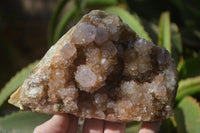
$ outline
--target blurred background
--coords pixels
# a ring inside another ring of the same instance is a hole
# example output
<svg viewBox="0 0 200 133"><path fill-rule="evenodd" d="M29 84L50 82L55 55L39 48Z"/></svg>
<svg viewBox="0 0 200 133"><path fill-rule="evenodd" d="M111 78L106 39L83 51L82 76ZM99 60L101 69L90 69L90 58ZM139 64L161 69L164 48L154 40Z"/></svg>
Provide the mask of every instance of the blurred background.
<svg viewBox="0 0 200 133"><path fill-rule="evenodd" d="M40 59L44 55L47 50L47 31L49 22L52 15L53 10L57 4L58 0L1 0L0 9L0 58L1 62L0 71L0 88L2 88L9 79L18 71L23 67L37 59Z"/></svg>
<svg viewBox="0 0 200 133"><path fill-rule="evenodd" d="M0 58L1 62L0 69L0 130L1 132L1 123L2 125L8 122L8 119L3 117L4 116L18 110L6 102L9 96L23 81L31 70L34 65L27 67L29 64L41 59L47 51L71 26L75 25L80 18L86 13L93 9L101 9L111 12L120 16L125 23L126 23L142 37L152 41L156 44L166 47L171 53L176 62L179 73L179 89L174 108L175 116L163 122L163 124L161 132L177 132L181 133L185 132L194 133L198 133L200 130L199 126L200 122L200 109L199 105L200 97L200 0L1 0L0 5ZM23 116L24 120L27 118L37 118L30 128L25 127L22 125L10 124L14 127L21 127L25 133L31 132L32 128L39 123L40 123L50 117L43 116L45 118L35 114L25 114L17 114L10 120L15 120L17 116ZM140 124L136 123L127 124L127 133L137 131ZM185 108L185 105L191 105L191 107ZM192 111L189 115L185 112ZM10 132L10 127L5 126ZM18 72L18 77L14 75ZM180 115L180 109L183 113ZM191 122L193 127L189 126ZM21 122L24 123L23 118ZM24 72L21 71L23 68Z"/></svg>

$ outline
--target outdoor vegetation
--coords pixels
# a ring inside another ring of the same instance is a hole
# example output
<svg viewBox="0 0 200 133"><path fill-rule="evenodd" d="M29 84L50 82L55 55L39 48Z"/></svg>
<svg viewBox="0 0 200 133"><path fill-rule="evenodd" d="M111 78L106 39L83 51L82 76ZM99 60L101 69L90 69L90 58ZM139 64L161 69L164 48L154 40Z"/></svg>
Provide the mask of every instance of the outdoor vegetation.
<svg viewBox="0 0 200 133"><path fill-rule="evenodd" d="M122 20L132 28L139 36L166 48L175 60L179 74L179 85L174 107L174 116L162 121L160 133L200 133L200 52L200 1L196 0L139 0L60 0L57 5L53 13L52 18L49 23L48 34L48 47L52 46L70 27L77 23L80 18L86 13L93 9L100 9L120 16ZM7 101L9 97L23 82L29 74L34 66L39 62L35 61L26 67L25 67L9 80L1 90L0 93L0 112L10 112L6 115L0 116L0 133L31 133L35 126L42 123L51 117L50 115L41 114L23 111L17 111L16 109L10 110L6 107L8 103ZM137 133L141 125L141 122L131 122L127 124L126 133Z"/></svg>

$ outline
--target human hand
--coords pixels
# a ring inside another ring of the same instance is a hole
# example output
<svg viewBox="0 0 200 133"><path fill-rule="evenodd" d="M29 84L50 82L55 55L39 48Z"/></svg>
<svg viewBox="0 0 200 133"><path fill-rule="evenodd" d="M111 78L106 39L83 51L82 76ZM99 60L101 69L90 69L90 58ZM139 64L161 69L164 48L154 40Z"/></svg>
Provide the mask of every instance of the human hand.
<svg viewBox="0 0 200 133"><path fill-rule="evenodd" d="M78 121L78 117L72 115L66 114L55 114L51 119L44 123L40 125L35 128L33 133L76 133L77 131ZM109 122L101 120L93 119L86 119L84 123L82 132L85 133L125 133L125 123L119 123ZM156 133L159 129L161 123L159 122L144 122L139 132L140 133Z"/></svg>

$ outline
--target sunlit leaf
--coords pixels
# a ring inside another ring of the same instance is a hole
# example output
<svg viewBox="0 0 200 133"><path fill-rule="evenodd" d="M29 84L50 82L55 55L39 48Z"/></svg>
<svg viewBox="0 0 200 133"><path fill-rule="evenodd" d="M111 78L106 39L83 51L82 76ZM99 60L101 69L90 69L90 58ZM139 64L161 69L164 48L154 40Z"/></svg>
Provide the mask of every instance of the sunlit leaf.
<svg viewBox="0 0 200 133"><path fill-rule="evenodd" d="M180 59L177 65L177 69L179 73L184 63L184 59L183 56L180 56Z"/></svg>
<svg viewBox="0 0 200 133"><path fill-rule="evenodd" d="M171 54L171 43L170 28L170 16L169 12L163 12L160 17L159 24L159 34L158 45L165 47Z"/></svg>
<svg viewBox="0 0 200 133"><path fill-rule="evenodd" d="M128 24L130 27L131 28L142 38L143 38L147 40L151 40L147 33L144 29L143 25L142 24L140 20L139 22L139 17L135 17L137 16L131 14L125 10L121 8L117 7L109 7L111 8L107 8L106 11L117 15L120 16L124 23Z"/></svg>
<svg viewBox="0 0 200 133"><path fill-rule="evenodd" d="M199 57L188 59L184 61L182 67L181 67L179 75L180 79L183 79L189 77L200 76L200 55Z"/></svg>
<svg viewBox="0 0 200 133"><path fill-rule="evenodd" d="M178 104L177 109L176 107L174 111L175 115L175 119L177 123L177 129L178 133L199 133L200 129L200 107L198 102L193 98L189 96L187 96Z"/></svg>
<svg viewBox="0 0 200 133"><path fill-rule="evenodd" d="M9 133L9 132L18 133L33 133L34 128L38 125L39 125L49 119L50 119L51 115L42 114L30 112L28 112L22 111L24 112L20 112L14 113L10 115L6 116L2 118L0 118L0 132L2 131L4 133L4 132Z"/></svg>
<svg viewBox="0 0 200 133"><path fill-rule="evenodd" d="M11 94L13 92L20 86L29 74L34 66L39 62L37 61L33 63L24 68L20 71L14 76L13 76L7 84L3 87L1 92L0 93L0 106L6 101Z"/></svg>
<svg viewBox="0 0 200 133"><path fill-rule="evenodd" d="M198 77L189 78L184 80L182 80L179 82L179 86L176 98L176 101L179 101L183 98L188 95L193 95L200 92L200 76L196 76Z"/></svg>

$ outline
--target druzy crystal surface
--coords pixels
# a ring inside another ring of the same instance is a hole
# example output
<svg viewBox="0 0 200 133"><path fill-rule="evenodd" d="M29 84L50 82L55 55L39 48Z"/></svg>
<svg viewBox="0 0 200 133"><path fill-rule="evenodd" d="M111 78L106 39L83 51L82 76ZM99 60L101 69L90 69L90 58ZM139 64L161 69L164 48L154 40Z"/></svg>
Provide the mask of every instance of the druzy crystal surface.
<svg viewBox="0 0 200 133"><path fill-rule="evenodd" d="M172 109L177 89L177 71L173 60L167 50L141 38L125 24L121 20L118 16L107 13L103 11L94 10L87 14L73 27L53 46L50 49L22 85L11 97L12 98L8 101L24 110L31 110L31 111L51 114L56 113L70 113L81 117L102 119L110 121L154 121L168 118L173 114Z"/></svg>

